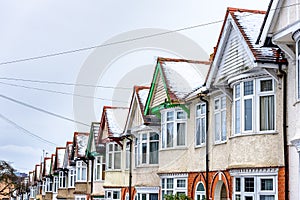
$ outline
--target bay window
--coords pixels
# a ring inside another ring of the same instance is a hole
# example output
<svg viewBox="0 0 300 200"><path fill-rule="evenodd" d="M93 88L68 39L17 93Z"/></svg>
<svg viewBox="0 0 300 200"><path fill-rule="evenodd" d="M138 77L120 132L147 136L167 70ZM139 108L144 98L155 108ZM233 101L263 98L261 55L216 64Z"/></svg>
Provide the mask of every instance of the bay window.
<svg viewBox="0 0 300 200"><path fill-rule="evenodd" d="M173 110L168 110L164 111L161 113L162 131L162 148L172 148L176 147L185 146L186 144L186 124L187 118L186 113L182 110L177 110L171 109Z"/></svg>
<svg viewBox="0 0 300 200"><path fill-rule="evenodd" d="M275 131L275 95L274 80L269 78L270 79L258 79L241 82L235 85L234 86L234 101L233 99L234 104L233 109L234 117L233 125L234 123L234 134L249 133L254 132Z"/></svg>
<svg viewBox="0 0 300 200"><path fill-rule="evenodd" d="M66 186L66 176L64 171L59 171L59 188L65 188Z"/></svg>
<svg viewBox="0 0 300 200"><path fill-rule="evenodd" d="M70 169L68 174L69 176L68 186L71 187L69 188L75 187L75 183L76 173L75 169Z"/></svg>
<svg viewBox="0 0 300 200"><path fill-rule="evenodd" d="M87 179L87 164L83 161L77 161L76 164L76 182L80 182L88 180Z"/></svg>
<svg viewBox="0 0 300 200"><path fill-rule="evenodd" d="M114 143L110 143L108 144L107 153L107 169L113 170L120 169L121 169L121 148L118 144Z"/></svg>
<svg viewBox="0 0 300 200"><path fill-rule="evenodd" d="M226 141L227 138L226 133L226 98L227 97L223 96L214 99L214 121L215 129L214 127L215 137L215 141L216 143Z"/></svg>
<svg viewBox="0 0 300 200"><path fill-rule="evenodd" d="M135 149L136 163L137 166L140 165L158 164L159 142L159 136L157 133L153 132L145 132L139 134L136 139Z"/></svg>
<svg viewBox="0 0 300 200"><path fill-rule="evenodd" d="M233 199L235 200L239 200L243 199L252 200L256 199L265 200L273 200L277 199L277 194L276 189L277 185L276 176L254 176L248 175L250 176L245 176L235 177L234 180L234 192Z"/></svg>
<svg viewBox="0 0 300 200"><path fill-rule="evenodd" d="M204 103L196 105L196 124L195 143L196 147L199 146L203 145L205 144L206 136L206 105L207 104Z"/></svg>

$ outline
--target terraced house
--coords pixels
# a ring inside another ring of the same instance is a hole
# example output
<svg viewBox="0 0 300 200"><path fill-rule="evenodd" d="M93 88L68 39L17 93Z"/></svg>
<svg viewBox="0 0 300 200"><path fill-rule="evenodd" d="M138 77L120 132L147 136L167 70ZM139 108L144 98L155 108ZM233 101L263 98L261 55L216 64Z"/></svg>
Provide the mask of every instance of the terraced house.
<svg viewBox="0 0 300 200"><path fill-rule="evenodd" d="M180 58L157 58L150 86L134 86L129 108L108 106L103 107L100 122L91 122L90 133L75 133L72 142L67 143L63 154L56 151L51 160L50 171L48 171L48 159L38 165L31 175L35 182L32 187L32 199L43 198L40 181L45 180L45 186L55 182L51 177L57 177L58 190L56 198L74 200L104 199L119 200L156 200L179 195L184 195L196 200L210 199L217 200L229 199L238 200L273 200L298 199L299 191L298 154L299 150L298 121L293 115L297 113L299 76L298 69L298 22L297 9L284 10L292 2L275 0L270 2L267 12L256 10L232 8L227 9L221 31L214 51L209 61L188 60ZM287 95L295 96L287 100ZM41 171L44 167L44 173L42 178ZM298 176L288 176L292 173ZM291 126L293 130L289 129L287 125Z"/></svg>

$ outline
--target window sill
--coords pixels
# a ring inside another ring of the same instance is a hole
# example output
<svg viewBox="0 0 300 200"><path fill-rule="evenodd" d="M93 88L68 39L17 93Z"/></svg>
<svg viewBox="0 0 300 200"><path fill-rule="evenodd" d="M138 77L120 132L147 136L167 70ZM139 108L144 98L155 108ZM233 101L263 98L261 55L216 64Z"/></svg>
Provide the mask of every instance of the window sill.
<svg viewBox="0 0 300 200"><path fill-rule="evenodd" d="M165 148L161 148L160 151L169 151L172 150L170 151L175 150L186 150L189 148L186 146L183 146L179 147L173 147Z"/></svg>
<svg viewBox="0 0 300 200"><path fill-rule="evenodd" d="M135 167L137 168L155 168L159 167L159 164L142 164L144 165L139 165Z"/></svg>
<svg viewBox="0 0 300 200"><path fill-rule="evenodd" d="M122 169L106 169L106 172L122 172Z"/></svg>
<svg viewBox="0 0 300 200"><path fill-rule="evenodd" d="M195 149L198 149L202 148L206 146L207 145L203 144L201 145L195 146Z"/></svg>
<svg viewBox="0 0 300 200"><path fill-rule="evenodd" d="M271 132L257 132L247 133L230 136L229 139L230 139L241 137L248 136L263 135L275 135L280 133L277 131L273 131Z"/></svg>
<svg viewBox="0 0 300 200"><path fill-rule="evenodd" d="M215 146L225 144L227 143L227 140L223 141L217 141L216 143L216 140L214 144Z"/></svg>

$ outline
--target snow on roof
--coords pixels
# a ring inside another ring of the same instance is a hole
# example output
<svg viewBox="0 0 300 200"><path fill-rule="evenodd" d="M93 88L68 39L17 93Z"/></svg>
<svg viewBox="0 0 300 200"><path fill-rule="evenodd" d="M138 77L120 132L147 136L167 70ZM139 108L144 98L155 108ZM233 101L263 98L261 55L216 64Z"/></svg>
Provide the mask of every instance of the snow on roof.
<svg viewBox="0 0 300 200"><path fill-rule="evenodd" d="M276 47L262 47L258 44L256 44L257 39L259 36L261 26L263 22L265 15L265 11L249 10L232 8L228 8L229 12L231 12L232 16L236 21L238 26L239 27L242 34L244 33L244 39L245 39L255 58L260 61L278 62L278 61L282 62L286 62L286 60L282 55L277 52L278 48Z"/></svg>
<svg viewBox="0 0 300 200"><path fill-rule="evenodd" d="M184 97L198 88L204 84L206 75L208 71L209 65L209 63L192 62L176 61L163 61L161 65L163 71L166 79L166 81L171 92L179 99L184 99Z"/></svg>
<svg viewBox="0 0 300 200"><path fill-rule="evenodd" d="M61 168L63 167L63 163L64 157L66 150L65 148L57 148L57 168Z"/></svg>
<svg viewBox="0 0 300 200"><path fill-rule="evenodd" d="M77 141L76 145L77 149L77 157L83 157L85 156L85 152L87 147L89 135L88 133L78 133L77 136L76 141Z"/></svg>
<svg viewBox="0 0 300 200"><path fill-rule="evenodd" d="M138 97L139 97L141 102L144 108L147 100L147 99L149 91L149 89L141 89L139 90L138 91Z"/></svg>
<svg viewBox="0 0 300 200"><path fill-rule="evenodd" d="M121 136L119 135L123 133L123 129L125 124L125 120L128 112L128 108L116 107L107 107L105 110L106 119L109 131L111 135L111 136L116 137Z"/></svg>

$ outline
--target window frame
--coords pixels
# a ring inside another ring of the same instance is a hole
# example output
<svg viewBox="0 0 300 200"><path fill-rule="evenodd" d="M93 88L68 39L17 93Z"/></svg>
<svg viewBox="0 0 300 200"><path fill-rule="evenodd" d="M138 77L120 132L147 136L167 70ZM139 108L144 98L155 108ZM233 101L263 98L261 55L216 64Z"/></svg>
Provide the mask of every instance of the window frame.
<svg viewBox="0 0 300 200"><path fill-rule="evenodd" d="M135 152L136 166L145 166L152 165L150 166L157 165L158 165L159 161L159 134L155 132L151 131L143 131L138 134L135 141ZM152 157L151 158L152 155L150 151L151 149L151 144L155 144L153 143L157 144L156 147L156 159L154 159L158 162L152 163L150 162ZM144 144L146 147L146 151L147 152L143 153L143 148ZM152 139L152 137L156 137L156 139Z"/></svg>
<svg viewBox="0 0 300 200"><path fill-rule="evenodd" d="M76 178L75 182L86 182L87 180L87 173L88 169L87 164L83 161L81 160L77 160L79 161L76 161L76 168L75 172L76 174Z"/></svg>
<svg viewBox="0 0 300 200"><path fill-rule="evenodd" d="M66 188L67 185L66 180L66 175L64 171L59 171L59 187L57 188Z"/></svg>
<svg viewBox="0 0 300 200"><path fill-rule="evenodd" d="M244 80L233 85L233 95L232 118L232 122L233 136L244 135L258 133L272 133L276 132L276 85L274 79L271 77L263 77L265 78L248 79ZM273 96L273 110L274 108L273 117L273 121L272 121L274 128L269 130L260 130L261 119L260 112L261 107L260 102L260 98L266 96ZM245 116L245 100L249 100L250 98L252 102L252 110L251 108L252 116L252 130L245 130L245 118L241 116ZM267 80L272 80L272 91L268 91L264 92L260 91L262 81ZM253 81L253 94L251 94L244 96L244 83L249 81ZM239 113L237 113L237 102L239 102ZM237 96L237 86L239 86L239 96ZM239 125L240 130L241 131L237 132L237 127ZM239 120L239 123L236 122ZM239 115L239 119L237 118Z"/></svg>
<svg viewBox="0 0 300 200"><path fill-rule="evenodd" d="M296 101L300 101L300 36L296 41L296 85L295 83L296 87L296 93L295 91L296 95Z"/></svg>
<svg viewBox="0 0 300 200"><path fill-rule="evenodd" d="M106 154L107 157L106 162L106 170L121 170L122 166L122 150L120 146L115 142L109 142L111 143L107 143ZM118 162L119 166L119 167L116 166L116 162L115 161L116 155L119 155L120 159ZM110 149L111 145L112 147L110 151ZM111 164L110 162L111 160Z"/></svg>
<svg viewBox="0 0 300 200"><path fill-rule="evenodd" d="M102 181L103 179L102 175L103 171L103 156L95 156L94 163L94 181Z"/></svg>
<svg viewBox="0 0 300 200"><path fill-rule="evenodd" d="M174 195L179 193L183 193L186 195L187 195L188 189L188 177L186 176L162 176L160 181L161 195L161 199L164 199L164 195L167 194L172 194ZM185 182L185 186L183 187L179 187L178 185L178 181L183 181ZM171 181L172 181L172 187L167 187L171 185L169 183L168 185L168 180Z"/></svg>
<svg viewBox="0 0 300 200"><path fill-rule="evenodd" d="M218 144L223 143L227 141L227 121L226 123L227 115L227 111L226 113L227 105L227 99L225 95L221 95L214 98L214 125L216 126L216 115L219 115L220 127L217 134L216 128L215 126L214 129L214 140L215 144ZM219 104L217 110L216 107L216 101L219 101ZM223 137L223 131L225 128L225 132L224 136L226 137ZM222 124L224 123L223 115L224 113L225 123L226 124ZM222 104L224 101L225 106L223 108L222 105L224 104ZM217 136L218 134L218 138Z"/></svg>
<svg viewBox="0 0 300 200"><path fill-rule="evenodd" d="M46 177L45 184L45 192L52 192L53 190L53 184L52 186L53 183L51 178L50 177Z"/></svg>
<svg viewBox="0 0 300 200"><path fill-rule="evenodd" d="M206 121L207 120L206 111L207 108L206 103L199 103L195 105L195 147L200 147L205 146L206 142L206 136L207 132ZM204 120L204 128L203 130L202 124L202 120ZM199 144L198 141L198 131L196 130L199 130ZM199 124L199 128L197 123L198 119L200 121ZM202 111L202 107L204 107L204 110L202 114ZM199 111L200 109L200 113L198 116L198 109ZM201 131L204 130L204 133ZM204 139L204 141L201 140ZM199 106L199 109L198 108Z"/></svg>
<svg viewBox="0 0 300 200"><path fill-rule="evenodd" d="M58 176L54 176L53 179L53 193L57 193L58 192L59 182L59 177Z"/></svg>
<svg viewBox="0 0 300 200"><path fill-rule="evenodd" d="M165 109L161 111L161 132L162 134L161 139L161 143L160 148L163 149L171 149L182 148L187 146L187 114L184 110L177 108L172 108L170 109ZM178 133L177 128L178 124L184 124L184 144L178 144ZM168 128L167 130L168 125L173 125L173 130L170 136L172 137L170 142L168 142ZM168 113L173 113L173 119L168 120ZM178 113L183 113L184 118L182 119L178 118Z"/></svg>
<svg viewBox="0 0 300 200"><path fill-rule="evenodd" d="M69 188L73 188L75 187L76 177L77 177L76 174L76 170L72 168L70 170L69 168L68 177L68 186Z"/></svg>
<svg viewBox="0 0 300 200"><path fill-rule="evenodd" d="M202 200L206 199L206 189L203 182L201 181L199 182L198 182L195 188L196 188L195 191L195 200ZM204 191L198 191L197 189L200 184L202 184L204 189ZM197 199L198 195L200 196L200 199Z"/></svg>
<svg viewBox="0 0 300 200"><path fill-rule="evenodd" d="M106 190L105 191L105 199L108 200L121 200L121 189L112 189L114 188ZM117 193L119 198L114 198L114 193ZM109 193L111 197L109 199L108 195Z"/></svg>

